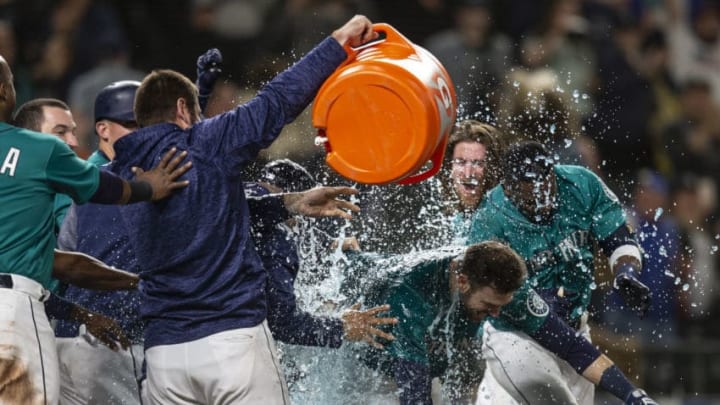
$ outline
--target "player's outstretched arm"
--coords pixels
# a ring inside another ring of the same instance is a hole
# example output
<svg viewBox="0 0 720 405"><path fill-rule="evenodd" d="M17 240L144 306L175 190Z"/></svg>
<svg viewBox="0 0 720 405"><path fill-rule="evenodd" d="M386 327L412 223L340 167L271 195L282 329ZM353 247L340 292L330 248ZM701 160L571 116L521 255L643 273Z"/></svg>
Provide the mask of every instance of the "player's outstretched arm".
<svg viewBox="0 0 720 405"><path fill-rule="evenodd" d="M342 339L352 341L364 341L379 349L383 349L383 344L375 339L380 338L389 341L395 340L394 336L377 328L380 325L392 325L397 324L399 318L391 317L384 317L379 315L390 310L390 305L385 305L377 306L364 311L360 311L361 303L356 303L348 310L343 313L342 318L344 334Z"/></svg>
<svg viewBox="0 0 720 405"><path fill-rule="evenodd" d="M54 253L53 270L53 277L64 283L71 284L81 288L96 290L127 290L136 288L140 278L135 274L110 267L98 259L82 253L62 251L56 249Z"/></svg>
<svg viewBox="0 0 720 405"><path fill-rule="evenodd" d="M183 151L176 153L178 149L173 148L165 154L157 165L147 172L138 167L133 167L132 170L135 175L134 181L140 183L147 183L150 187L150 198L144 200L156 201L161 200L169 196L176 190L186 187L190 182L186 180L182 181L177 180L188 171L192 166L192 162L188 161L182 165L179 164L187 157L187 151ZM128 202L135 202L132 196L128 195Z"/></svg>
<svg viewBox="0 0 720 405"><path fill-rule="evenodd" d="M529 334L539 344L569 363L577 372L590 381L604 389L623 401L626 405L657 404L643 391L635 387L613 363L608 357L600 353L598 349L565 323L555 312L550 311L543 324L535 331Z"/></svg>
<svg viewBox="0 0 720 405"><path fill-rule="evenodd" d="M283 195L285 206L289 213L313 217L339 217L347 219L353 218L350 212L359 212L360 208L356 205L348 201L340 199L339 197L358 194L358 190L351 187L316 187L316 188L296 193L288 193Z"/></svg>
<svg viewBox="0 0 720 405"><path fill-rule="evenodd" d="M90 311L76 304L71 312L71 319L83 323L86 327L88 332L99 341L114 351L118 351L118 345L123 349L127 349L130 345L130 341L125 335L119 325L112 319L104 315Z"/></svg>
<svg viewBox="0 0 720 405"><path fill-rule="evenodd" d="M118 344L125 350L131 344L115 321L101 314L90 311L83 307L66 300L60 297L55 294L51 294L49 298L45 303L46 314L52 319L69 320L80 322L86 325L87 330L100 341L114 351L118 351Z"/></svg>
<svg viewBox="0 0 720 405"><path fill-rule="evenodd" d="M185 188L190 182L186 180L177 180L192 167L192 161L180 165L187 155L186 150L178 153L176 148L171 148L156 166L146 172L134 166L133 171L136 176L134 180L127 181L109 172L101 171L99 185L94 195L90 198L90 202L101 204L119 205L147 201L158 201L171 195L175 190Z"/></svg>

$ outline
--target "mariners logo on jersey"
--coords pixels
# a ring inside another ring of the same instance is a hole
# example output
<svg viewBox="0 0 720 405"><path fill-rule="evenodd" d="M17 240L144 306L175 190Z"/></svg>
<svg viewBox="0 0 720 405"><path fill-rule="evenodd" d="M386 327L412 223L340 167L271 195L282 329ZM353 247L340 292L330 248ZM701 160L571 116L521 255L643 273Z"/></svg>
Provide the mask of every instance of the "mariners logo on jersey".
<svg viewBox="0 0 720 405"><path fill-rule="evenodd" d="M545 317L549 312L549 306L534 290L530 290L527 296L526 303L528 311L533 315L537 317Z"/></svg>

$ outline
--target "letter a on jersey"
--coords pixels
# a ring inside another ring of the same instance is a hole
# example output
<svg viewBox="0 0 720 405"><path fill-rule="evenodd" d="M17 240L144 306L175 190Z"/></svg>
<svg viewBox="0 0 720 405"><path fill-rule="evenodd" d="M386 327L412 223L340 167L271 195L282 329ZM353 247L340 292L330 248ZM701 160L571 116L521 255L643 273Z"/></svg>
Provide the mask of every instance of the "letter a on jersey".
<svg viewBox="0 0 720 405"><path fill-rule="evenodd" d="M17 164L19 160L20 154L20 150L16 148L10 148L4 160L2 167L0 167L0 175L5 175L14 176Z"/></svg>

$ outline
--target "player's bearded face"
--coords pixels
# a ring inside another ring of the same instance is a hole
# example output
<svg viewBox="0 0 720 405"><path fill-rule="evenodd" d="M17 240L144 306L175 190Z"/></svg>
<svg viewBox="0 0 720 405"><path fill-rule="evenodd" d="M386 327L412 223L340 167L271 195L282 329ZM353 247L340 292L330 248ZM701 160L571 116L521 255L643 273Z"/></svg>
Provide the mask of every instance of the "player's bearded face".
<svg viewBox="0 0 720 405"><path fill-rule="evenodd" d="M513 297L513 293L503 294L491 287L485 286L486 287L472 288L460 295L467 315L473 322L479 322L483 320L488 316L498 316L503 305L509 304Z"/></svg>
<svg viewBox="0 0 720 405"><path fill-rule="evenodd" d="M545 223L551 220L557 205L557 185L555 175L551 172L549 175L531 180L523 181L519 181L508 187L508 196L522 214L535 223Z"/></svg>

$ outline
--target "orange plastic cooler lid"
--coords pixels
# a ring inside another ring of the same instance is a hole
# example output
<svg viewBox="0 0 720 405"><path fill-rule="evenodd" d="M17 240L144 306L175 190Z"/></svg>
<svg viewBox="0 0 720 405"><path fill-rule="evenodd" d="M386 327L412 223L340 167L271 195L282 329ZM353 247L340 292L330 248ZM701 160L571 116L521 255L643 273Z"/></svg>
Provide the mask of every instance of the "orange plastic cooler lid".
<svg viewBox="0 0 720 405"><path fill-rule="evenodd" d="M425 92L415 78L402 69L386 64L378 66L369 61L361 66L350 66L323 89L316 99L313 114L313 125L323 131L327 141L326 163L344 177L366 184L384 184L393 182L417 170L418 157L425 155L436 147L437 136L429 140L426 131L436 117L427 114L435 110L432 106L425 105L427 99L419 96L420 92Z"/></svg>

